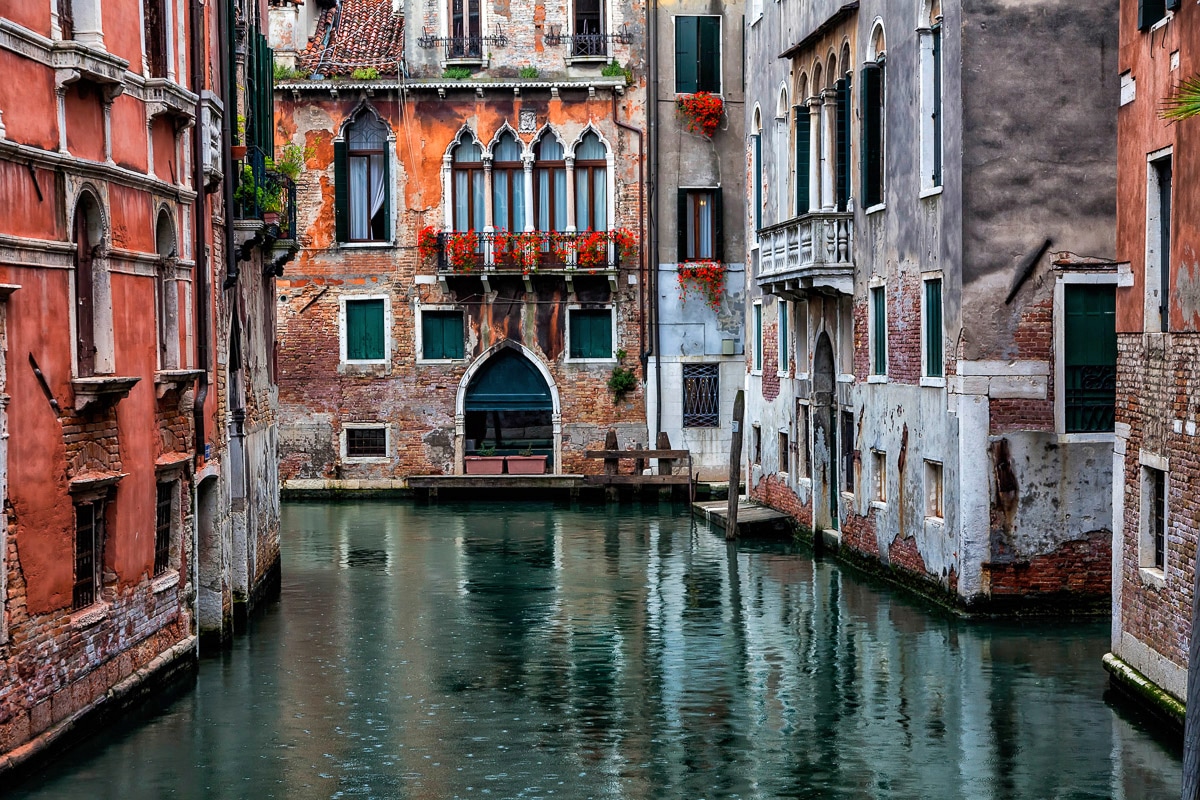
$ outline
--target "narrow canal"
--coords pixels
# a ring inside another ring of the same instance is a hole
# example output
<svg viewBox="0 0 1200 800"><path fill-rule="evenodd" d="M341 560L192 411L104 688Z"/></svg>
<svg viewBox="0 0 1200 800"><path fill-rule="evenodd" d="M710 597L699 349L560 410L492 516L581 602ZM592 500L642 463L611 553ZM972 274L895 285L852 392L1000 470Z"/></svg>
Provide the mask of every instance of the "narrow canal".
<svg viewBox="0 0 1200 800"><path fill-rule="evenodd" d="M677 508L568 511L540 505L414 507L406 503L285 506L283 596L224 657L204 661L196 687L76 749L14 792L20 798L537 798L1177 798L1179 755L1105 704L1101 655L1106 651L1107 625L1068 623L1030 625L965 623L936 613L839 568L781 546L743 545L735 549Z"/></svg>

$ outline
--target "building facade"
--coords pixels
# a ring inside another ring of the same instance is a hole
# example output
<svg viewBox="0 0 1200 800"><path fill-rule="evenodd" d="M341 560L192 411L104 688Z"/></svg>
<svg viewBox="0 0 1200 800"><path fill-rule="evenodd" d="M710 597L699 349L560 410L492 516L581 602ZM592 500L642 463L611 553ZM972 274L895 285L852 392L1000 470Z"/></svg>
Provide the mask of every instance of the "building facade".
<svg viewBox="0 0 1200 800"><path fill-rule="evenodd" d="M281 468L285 486L302 489L403 487L411 475L459 474L487 468L557 474L598 471L583 450L602 446L608 429L617 430L620 446L647 443L642 355L649 340L642 250L645 92L641 17L624 2L555 7L529 2L504 6L406 4L401 10L387 0L350 0L308 19L291 9L274 9L281 63L294 62L293 77L277 86L278 140L305 149L305 166L298 185L301 256L279 285Z"/></svg>
<svg viewBox="0 0 1200 800"><path fill-rule="evenodd" d="M1169 121L1159 112L1178 84L1200 69L1190 48L1200 34L1200 16L1194 7L1176 2L1144 3L1122 2L1120 12L1118 147L1117 257L1120 281L1116 294L1118 357L1113 512L1119 534L1113 556L1112 651L1105 664L1124 685L1133 685L1145 678L1165 694L1150 692L1154 706L1181 720L1186 693L1193 604L1197 511L1189 495L1197 464L1196 413L1198 347L1195 281L1196 230L1191 215L1194 192L1178 189L1191 186L1192 146L1200 130L1197 120Z"/></svg>
<svg viewBox="0 0 1200 800"><path fill-rule="evenodd" d="M224 415L238 416L229 387L242 385L256 425L271 426L273 396L264 367L273 348L272 289L264 293L262 248L246 248L239 280L223 230L233 224L227 200L233 191L227 160L230 88L245 83L222 68L225 54L243 48L262 9L250 4L23 0L5 5L0 22L0 64L8 77L0 88L0 356L0 757L0 773L19 765L80 723L132 702L144 688L194 666L201 634L226 635L238 604L277 579L278 537L277 492L269 481L230 513L230 498L247 495L240 463L273 464L267 442L231 434ZM249 348L217 340L232 312L250 303L257 337ZM250 537L236 533L238 514L254 520Z"/></svg>
<svg viewBox="0 0 1200 800"><path fill-rule="evenodd" d="M1110 466L1113 438L1114 173L1116 86L1114 81L1115 3L1038 2L1038 15L985 3L787 2L752 4L747 12L748 318L747 464L751 496L789 512L827 543L972 608L1038 601L1093 604L1107 602L1111 547ZM1048 82L1065 94L1030 91Z"/></svg>

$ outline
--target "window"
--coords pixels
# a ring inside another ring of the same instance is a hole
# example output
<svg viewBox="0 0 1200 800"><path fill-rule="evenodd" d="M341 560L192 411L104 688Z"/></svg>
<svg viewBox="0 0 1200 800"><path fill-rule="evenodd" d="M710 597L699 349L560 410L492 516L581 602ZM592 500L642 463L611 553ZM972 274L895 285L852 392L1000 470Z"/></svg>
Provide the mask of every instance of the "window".
<svg viewBox="0 0 1200 800"><path fill-rule="evenodd" d="M336 235L339 242L366 242L385 241L390 238L388 127L371 113L363 113L346 130L344 140L334 140L335 219Z"/></svg>
<svg viewBox="0 0 1200 800"><path fill-rule="evenodd" d="M90 221L86 210L90 205L84 197L77 206L74 223L75 231L75 272L77 372L79 377L92 377L96 372L96 361L97 347L95 335L95 314L94 247L89 234Z"/></svg>
<svg viewBox="0 0 1200 800"><path fill-rule="evenodd" d="M721 18L716 16L675 16L675 93L693 93L702 91L717 93L721 92Z"/></svg>
<svg viewBox="0 0 1200 800"><path fill-rule="evenodd" d="M939 0L933 0L929 6L928 27L919 30L921 98L921 187L928 190L942 185L942 27L941 4Z"/></svg>
<svg viewBox="0 0 1200 800"><path fill-rule="evenodd" d="M521 145L511 132L507 131L499 139L493 149L492 183L494 225L498 230L524 231L526 223L526 204L524 174Z"/></svg>
<svg viewBox="0 0 1200 800"><path fill-rule="evenodd" d="M872 450L872 474L874 485L874 501L881 503L887 503L886 453L880 451Z"/></svg>
<svg viewBox="0 0 1200 800"><path fill-rule="evenodd" d="M482 158L482 150L477 143L471 140L461 141L453 150L451 167L452 171L453 219L454 229L458 231L480 230L485 227L485 177Z"/></svg>
<svg viewBox="0 0 1200 800"><path fill-rule="evenodd" d="M788 375L790 365L789 338L790 334L788 325L789 319L789 304L784 300L780 300L777 304L778 328L778 371L780 375Z"/></svg>
<svg viewBox="0 0 1200 800"><path fill-rule="evenodd" d="M795 119L795 149L794 153L795 169L795 215L803 215L819 204L816 188L811 181L813 135L812 120L804 93L804 83L802 78L802 89L798 99L804 101L793 108Z"/></svg>
<svg viewBox="0 0 1200 800"><path fill-rule="evenodd" d="M944 518L943 491L943 465L939 462L926 460L924 463L926 496L925 517L940 519Z"/></svg>
<svg viewBox="0 0 1200 800"><path fill-rule="evenodd" d="M450 0L450 39L448 54L450 58L480 58L482 53L480 6L479 0Z"/></svg>
<svg viewBox="0 0 1200 800"><path fill-rule="evenodd" d="M1117 341L1115 329L1115 287L1111 284L1067 284L1064 288L1064 388L1065 428L1066 432L1112 432L1114 426Z"/></svg>
<svg viewBox="0 0 1200 800"><path fill-rule="evenodd" d="M885 106L884 42L882 28L876 28L874 39L876 60L863 66L861 76L862 178L863 207L868 208L883 203L884 188Z"/></svg>
<svg viewBox="0 0 1200 800"><path fill-rule="evenodd" d="M604 359L608 360L613 358L613 315L612 308L606 309L572 309L568 310L569 320L568 332L569 342L569 358L574 359Z"/></svg>
<svg viewBox="0 0 1200 800"><path fill-rule="evenodd" d="M343 361L384 361L387 357L385 316L386 306L384 298L368 298L364 299L343 299L344 330L343 341Z"/></svg>
<svg viewBox="0 0 1200 800"><path fill-rule="evenodd" d="M73 0L57 0L57 12L60 31L62 40L70 40L74 38Z"/></svg>
<svg viewBox="0 0 1200 800"><path fill-rule="evenodd" d="M887 332L886 299L885 286L876 286L870 288L871 310L871 374L876 375L887 375Z"/></svg>
<svg viewBox="0 0 1200 800"><path fill-rule="evenodd" d="M842 411L840 415L841 421L841 429L840 436L843 490L849 493L853 493L855 488L854 422L854 416L852 412Z"/></svg>
<svg viewBox="0 0 1200 800"><path fill-rule="evenodd" d="M756 302L753 306L754 344L754 372L761 372L763 367L763 332L762 309L761 302Z"/></svg>
<svg viewBox="0 0 1200 800"><path fill-rule="evenodd" d="M924 373L927 377L943 377L944 371L942 313L942 279L927 279L924 283Z"/></svg>
<svg viewBox="0 0 1200 800"><path fill-rule="evenodd" d="M680 189L678 196L678 261L683 262L701 260L723 261L723 214L721 189Z"/></svg>
<svg viewBox="0 0 1200 800"><path fill-rule="evenodd" d="M605 56L607 52L605 31L604 8L602 0L575 0L574 24L571 56L579 57Z"/></svg>
<svg viewBox="0 0 1200 800"><path fill-rule="evenodd" d="M757 121L757 109L756 112L756 132L752 136L752 169L755 237L757 241L757 231L762 228L762 213L763 201L762 172L763 166L762 162L761 129L761 123Z"/></svg>
<svg viewBox="0 0 1200 800"><path fill-rule="evenodd" d="M751 463L755 465L761 465L761 460L762 446L761 427L758 425L752 425L751 453Z"/></svg>
<svg viewBox="0 0 1200 800"><path fill-rule="evenodd" d="M536 229L540 231L565 231L567 227L567 193L565 152L562 145L552 132L547 131L535 147L536 160L534 166L535 200L535 213Z"/></svg>
<svg viewBox="0 0 1200 800"><path fill-rule="evenodd" d="M697 427L712 428L719 427L719 364L692 364L686 363L682 365L683 375L683 427Z"/></svg>
<svg viewBox="0 0 1200 800"><path fill-rule="evenodd" d="M778 433L778 472L786 474L790 472L790 448L789 435L785 430Z"/></svg>
<svg viewBox="0 0 1200 800"><path fill-rule="evenodd" d="M1170 281L1172 184L1172 158L1169 154L1149 160L1148 176L1145 274L1146 316L1148 326L1157 321L1157 330L1166 333L1169 329Z"/></svg>
<svg viewBox="0 0 1200 800"><path fill-rule="evenodd" d="M76 505L76 533L75 538L73 608L78 609L91 605L99 600L99 596L104 528L104 502L99 500Z"/></svg>
<svg viewBox="0 0 1200 800"><path fill-rule="evenodd" d="M796 475L796 479L809 478L808 435L810 420L810 406L797 400L796 407Z"/></svg>
<svg viewBox="0 0 1200 800"><path fill-rule="evenodd" d="M387 428L382 426L356 426L344 428L345 440L345 458L387 458Z"/></svg>
<svg viewBox="0 0 1200 800"><path fill-rule="evenodd" d="M170 553L173 534L175 483L157 483L155 543L154 575L159 575L165 572L170 566Z"/></svg>
<svg viewBox="0 0 1200 800"><path fill-rule="evenodd" d="M1144 31L1148 30L1161 20L1165 18L1168 10L1178 10L1181 0L1138 0L1138 29Z"/></svg>
<svg viewBox="0 0 1200 800"><path fill-rule="evenodd" d="M1165 571L1166 557L1166 534L1167 514L1166 497L1167 475L1166 470L1143 466L1142 473L1142 506L1143 530L1142 565L1161 571Z"/></svg>
<svg viewBox="0 0 1200 800"><path fill-rule="evenodd" d="M576 147L574 168L576 209L576 223L579 230L603 231L608 229L607 212L607 149L594 131L588 131Z"/></svg>
<svg viewBox="0 0 1200 800"><path fill-rule="evenodd" d="M464 358L464 319L462 311L452 310L421 310L421 340L422 358L426 360L455 360Z"/></svg>
<svg viewBox="0 0 1200 800"><path fill-rule="evenodd" d="M851 127L852 122L851 103L851 80L849 74L834 82L834 88L836 100L835 109L835 139L834 146L835 169L834 173L835 185L835 200L837 210L843 212L848 210L851 191L851 144L852 140ZM845 64L849 67L849 51L844 51Z"/></svg>
<svg viewBox="0 0 1200 800"><path fill-rule="evenodd" d="M164 0L143 0L144 22L144 31L147 65L151 78L166 78L168 73L167 64L168 59L165 18Z"/></svg>

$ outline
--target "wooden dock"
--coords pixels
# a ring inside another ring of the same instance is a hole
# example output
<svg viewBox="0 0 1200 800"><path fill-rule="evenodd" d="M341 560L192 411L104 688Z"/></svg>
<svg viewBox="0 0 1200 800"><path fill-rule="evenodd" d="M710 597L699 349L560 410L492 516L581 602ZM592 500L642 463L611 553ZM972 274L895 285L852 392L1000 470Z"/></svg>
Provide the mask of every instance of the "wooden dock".
<svg viewBox="0 0 1200 800"><path fill-rule="evenodd" d="M739 537L790 537L794 535L795 525L791 517L784 513L768 507L742 499L738 502L737 523ZM727 500L695 501L692 505L693 514L711 523L723 532L727 526Z"/></svg>

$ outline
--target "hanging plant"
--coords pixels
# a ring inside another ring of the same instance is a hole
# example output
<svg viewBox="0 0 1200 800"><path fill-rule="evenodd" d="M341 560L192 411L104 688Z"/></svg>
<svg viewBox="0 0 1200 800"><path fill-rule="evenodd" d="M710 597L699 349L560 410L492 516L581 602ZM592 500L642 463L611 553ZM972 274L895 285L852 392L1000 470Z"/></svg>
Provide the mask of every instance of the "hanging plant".
<svg viewBox="0 0 1200 800"><path fill-rule="evenodd" d="M704 295L707 304L715 311L719 310L724 292L726 276L726 266L719 261L703 260L687 262L679 264L677 278L680 289L680 300L686 302L688 291L697 291Z"/></svg>
<svg viewBox="0 0 1200 800"><path fill-rule="evenodd" d="M431 224L420 229L417 243L419 258L426 263L434 262L437 260L440 247L439 242L439 231Z"/></svg>
<svg viewBox="0 0 1200 800"><path fill-rule="evenodd" d="M686 120L686 128L689 132L698 133L710 139L718 128L723 114L723 102L721 98L705 91L680 95L676 98L677 113Z"/></svg>
<svg viewBox="0 0 1200 800"><path fill-rule="evenodd" d="M627 353L624 349L619 349L616 354L618 365L614 367L607 383L608 388L613 394L613 404L617 405L624 399L627 393L636 389L638 383L635 371L622 365Z"/></svg>
<svg viewBox="0 0 1200 800"><path fill-rule="evenodd" d="M631 258L637 254L637 236L634 232L627 228L619 228L610 232L612 240L616 243L620 250L620 254L623 259Z"/></svg>

